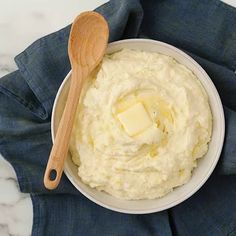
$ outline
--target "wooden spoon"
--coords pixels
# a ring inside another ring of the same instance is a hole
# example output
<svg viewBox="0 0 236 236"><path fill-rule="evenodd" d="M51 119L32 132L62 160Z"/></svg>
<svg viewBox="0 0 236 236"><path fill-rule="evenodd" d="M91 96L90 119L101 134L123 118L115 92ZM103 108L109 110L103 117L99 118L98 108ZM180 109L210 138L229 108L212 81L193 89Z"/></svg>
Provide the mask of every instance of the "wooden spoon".
<svg viewBox="0 0 236 236"><path fill-rule="evenodd" d="M47 189L55 189L58 185L60 181L64 166L64 163L68 153L69 144L75 116L78 103L82 87L84 82L88 77L88 76L102 60L107 46L109 31L106 20L99 14L95 12L84 12L77 17L73 23L70 33L68 48L69 57L72 69L72 75L70 83L70 87L67 100L61 120L57 131L55 140L49 158L44 176L44 184Z"/></svg>

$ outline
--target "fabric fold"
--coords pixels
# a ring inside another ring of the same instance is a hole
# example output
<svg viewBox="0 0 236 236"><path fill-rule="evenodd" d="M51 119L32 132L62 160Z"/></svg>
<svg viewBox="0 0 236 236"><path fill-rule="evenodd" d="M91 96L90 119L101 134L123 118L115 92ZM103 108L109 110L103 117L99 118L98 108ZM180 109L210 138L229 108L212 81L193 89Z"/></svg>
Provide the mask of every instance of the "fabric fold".
<svg viewBox="0 0 236 236"><path fill-rule="evenodd" d="M21 75L19 71L16 71L0 79L0 91L5 94L9 96L9 98L15 99L18 103L27 109L35 115L39 117L40 119L45 120L47 117L46 111L37 98L24 79Z"/></svg>
<svg viewBox="0 0 236 236"><path fill-rule="evenodd" d="M236 16L234 8L225 4L218 0L203 0L199 1L195 0L183 0L178 6L178 3L171 0L163 1L147 0L140 0L144 10L144 19L141 28L143 33L151 38L169 43L208 60L227 67L232 71L236 71Z"/></svg>
<svg viewBox="0 0 236 236"><path fill-rule="evenodd" d="M108 23L109 27L109 42L112 42L121 39L134 38L138 36L140 28L143 18L143 9L141 4L140 4L139 0L130 0L125 2L123 1L112 0L108 3L110 4L105 4L94 10L96 11L104 16ZM122 2L123 4L120 3Z"/></svg>
<svg viewBox="0 0 236 236"><path fill-rule="evenodd" d="M47 36L40 39L35 42L24 51L15 58L15 61L23 78L24 78L30 88L33 92L44 108L46 112L46 116L50 119L53 104L55 96L60 85L63 80L70 69L70 65L67 50L68 39L70 30L70 26L69 26L57 32ZM55 44L50 43L55 41Z"/></svg>

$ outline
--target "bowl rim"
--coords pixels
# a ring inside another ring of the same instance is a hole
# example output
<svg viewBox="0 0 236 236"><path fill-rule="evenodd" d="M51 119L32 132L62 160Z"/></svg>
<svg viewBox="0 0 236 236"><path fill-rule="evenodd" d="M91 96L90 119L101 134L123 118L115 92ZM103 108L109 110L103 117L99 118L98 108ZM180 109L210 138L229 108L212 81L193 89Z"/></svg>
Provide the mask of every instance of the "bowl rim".
<svg viewBox="0 0 236 236"><path fill-rule="evenodd" d="M214 170L218 162L223 147L225 132L225 119L224 115L223 106L218 92L215 86L210 78L206 72L194 59L184 52L176 47L164 42L156 40L139 38L135 38L133 39L128 39L120 40L109 43L109 46L119 45L123 43L131 43L137 42L157 44L168 48L176 52L196 66L197 69L207 81L211 88L210 88L214 93L217 100L215 101L218 105L218 110L220 117L219 119L221 124L222 129L220 131L220 141L214 161L212 161L211 165L205 175L195 188L192 189L188 192L184 194L179 195L179 196L176 200L161 207L155 208L155 207L148 210L143 209L139 210L129 210L122 208L111 206L100 201L91 196L80 187L74 180L67 169L64 167L64 172L70 181L78 191L79 191L86 197L93 202L107 209L122 213L131 214L148 214L163 211L175 206L185 201L199 190L204 184L208 179ZM55 133L54 126L54 122L55 112L58 102L61 93L71 74L71 69L64 79L59 88L56 95L53 105L52 113L51 118L51 135L53 144L55 139L54 135Z"/></svg>

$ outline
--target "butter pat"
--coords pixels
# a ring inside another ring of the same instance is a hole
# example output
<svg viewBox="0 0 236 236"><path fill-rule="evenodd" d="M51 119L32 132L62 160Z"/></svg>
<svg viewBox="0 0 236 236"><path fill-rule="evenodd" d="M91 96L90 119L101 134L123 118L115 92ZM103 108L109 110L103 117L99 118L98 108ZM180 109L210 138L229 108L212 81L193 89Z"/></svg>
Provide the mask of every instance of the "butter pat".
<svg viewBox="0 0 236 236"><path fill-rule="evenodd" d="M119 113L117 116L119 120L123 126L128 135L133 136L144 131L146 129L152 125L152 122L149 116L142 103L136 103L136 104L129 108L123 112Z"/></svg>

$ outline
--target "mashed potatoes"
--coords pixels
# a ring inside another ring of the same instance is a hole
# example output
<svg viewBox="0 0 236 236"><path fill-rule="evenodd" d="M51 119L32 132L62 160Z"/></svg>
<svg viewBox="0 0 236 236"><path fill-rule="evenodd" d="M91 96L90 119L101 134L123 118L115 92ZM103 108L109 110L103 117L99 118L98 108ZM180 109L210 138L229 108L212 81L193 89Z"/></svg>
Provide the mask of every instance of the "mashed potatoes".
<svg viewBox="0 0 236 236"><path fill-rule="evenodd" d="M175 187L182 185L189 181L193 168L197 166L197 159L202 157L207 151L211 135L212 123L212 118L207 96L196 76L187 68L168 56L156 53L124 49L111 55L106 55L97 73L91 77L84 88L78 109L70 146L73 161L78 165L78 174L83 182L94 188L122 199L152 199L164 196Z"/></svg>

